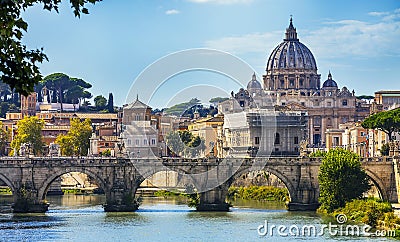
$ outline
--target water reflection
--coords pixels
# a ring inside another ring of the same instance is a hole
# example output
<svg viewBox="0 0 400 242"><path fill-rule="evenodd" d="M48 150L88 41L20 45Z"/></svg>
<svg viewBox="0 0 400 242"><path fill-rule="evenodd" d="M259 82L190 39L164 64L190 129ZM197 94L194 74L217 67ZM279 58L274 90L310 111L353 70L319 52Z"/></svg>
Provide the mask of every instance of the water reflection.
<svg viewBox="0 0 400 242"><path fill-rule="evenodd" d="M313 212L291 212L287 211L284 204L273 202L248 202L238 200L234 201L230 212L195 212L193 208L189 208L181 199L149 198L144 198L143 203L137 212L125 213L106 213L101 205L106 201L104 195L66 195L57 197L47 197L51 204L49 212L45 214L0 214L0 241L91 241L95 240L104 241L248 241L260 241L269 240L273 241L302 240L327 241L387 241L389 238L365 238L329 236L307 238L303 237L293 238L275 236L260 237L257 232L257 227L266 220L271 224L289 226L294 224L299 226L308 225L322 226L327 223L325 218Z"/></svg>

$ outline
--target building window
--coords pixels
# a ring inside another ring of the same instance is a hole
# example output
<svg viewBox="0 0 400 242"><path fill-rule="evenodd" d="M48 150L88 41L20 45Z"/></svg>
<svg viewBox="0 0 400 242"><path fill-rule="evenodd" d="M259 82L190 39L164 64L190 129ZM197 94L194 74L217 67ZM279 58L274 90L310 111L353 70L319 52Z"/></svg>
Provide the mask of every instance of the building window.
<svg viewBox="0 0 400 242"><path fill-rule="evenodd" d="M342 102L342 106L347 106L348 102L347 104L347 100L343 100Z"/></svg>
<svg viewBox="0 0 400 242"><path fill-rule="evenodd" d="M299 142L299 140L297 136L295 137L294 138L294 144L298 144Z"/></svg>
<svg viewBox="0 0 400 242"><path fill-rule="evenodd" d="M152 145L155 145L156 144L156 140L154 139L152 139L151 142Z"/></svg>
<svg viewBox="0 0 400 242"><path fill-rule="evenodd" d="M255 137L255 143L257 146L260 142L259 137Z"/></svg>
<svg viewBox="0 0 400 242"><path fill-rule="evenodd" d="M319 116L315 116L314 121L314 126L320 126L321 124L321 117Z"/></svg>
<svg viewBox="0 0 400 242"><path fill-rule="evenodd" d="M284 87L284 80L281 80L280 83L281 87Z"/></svg>
<svg viewBox="0 0 400 242"><path fill-rule="evenodd" d="M275 135L275 139L274 143L275 145L280 144L280 137L279 133L276 133Z"/></svg>
<svg viewBox="0 0 400 242"><path fill-rule="evenodd" d="M282 102L282 106L285 106L287 104L284 102Z"/></svg>
<svg viewBox="0 0 400 242"><path fill-rule="evenodd" d="M131 140L129 138L128 140L128 144L130 147L131 143Z"/></svg>
<svg viewBox="0 0 400 242"><path fill-rule="evenodd" d="M290 80L290 86L293 87L294 85L294 80Z"/></svg>
<svg viewBox="0 0 400 242"><path fill-rule="evenodd" d="M331 102L327 102L327 106L329 107L333 104Z"/></svg>
<svg viewBox="0 0 400 242"><path fill-rule="evenodd" d="M142 140L144 141L144 145L147 145L147 139Z"/></svg>
<svg viewBox="0 0 400 242"><path fill-rule="evenodd" d="M334 137L333 144L333 146L338 146L339 144L339 137Z"/></svg>
<svg viewBox="0 0 400 242"><path fill-rule="evenodd" d="M301 86L303 86L304 82L303 83L303 79L300 79L299 84Z"/></svg>
<svg viewBox="0 0 400 242"><path fill-rule="evenodd" d="M135 141L135 145L138 146L139 146L140 141L137 139Z"/></svg>
<svg viewBox="0 0 400 242"><path fill-rule="evenodd" d="M105 143L105 147L109 147L109 143Z"/></svg>
<svg viewBox="0 0 400 242"><path fill-rule="evenodd" d="M304 106L305 106L305 102L301 102L301 105Z"/></svg>

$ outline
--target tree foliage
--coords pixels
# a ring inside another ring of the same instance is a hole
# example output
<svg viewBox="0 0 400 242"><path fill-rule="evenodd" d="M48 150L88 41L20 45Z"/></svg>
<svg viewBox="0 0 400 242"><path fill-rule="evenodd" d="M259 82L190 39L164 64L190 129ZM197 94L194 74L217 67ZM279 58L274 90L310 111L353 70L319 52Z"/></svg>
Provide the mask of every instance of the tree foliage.
<svg viewBox="0 0 400 242"><path fill-rule="evenodd" d="M114 113L114 107L113 94L111 93L109 93L108 103L107 104L107 108L109 113Z"/></svg>
<svg viewBox="0 0 400 242"><path fill-rule="evenodd" d="M177 155L180 155L184 154L189 157L194 157L200 154L200 152L204 151L206 147L204 139L200 138L199 136L195 136L190 132L186 130L182 130L184 131L173 131L167 134L166 137L166 143L171 151Z"/></svg>
<svg viewBox="0 0 400 242"><path fill-rule="evenodd" d="M44 143L42 140L42 130L44 126L44 121L35 116L29 117L27 116L17 122L17 133L14 138L11 144L12 148L18 151L23 143L30 144L34 154L36 155L41 154ZM13 150L12 153L13 155Z"/></svg>
<svg viewBox="0 0 400 242"><path fill-rule="evenodd" d="M324 154L324 155L318 176L320 191L320 196L319 200L321 204L321 209L331 212L337 208L345 206L345 203L354 199L362 197L363 193L369 189L369 178L361 166L358 155L352 152L342 149L333 149Z"/></svg>
<svg viewBox="0 0 400 242"><path fill-rule="evenodd" d="M42 87L46 86L49 90L52 90L55 95L56 99L53 96L52 103L58 101L61 105L61 109L63 109L63 103L71 103L75 104L79 103L83 99L91 98L92 97L91 93L84 89L92 88L91 84L81 79L77 78L72 78L67 75L63 73L54 73L45 77L38 85Z"/></svg>
<svg viewBox="0 0 400 242"><path fill-rule="evenodd" d="M222 97L216 97L212 98L208 101L213 104L217 104L224 101L228 100L230 98L224 97L226 98Z"/></svg>
<svg viewBox="0 0 400 242"><path fill-rule="evenodd" d="M166 114L180 116L184 116L185 111L197 105L200 105L200 100L196 98L192 98L189 102L185 102L177 104L169 108L166 108L164 111Z"/></svg>
<svg viewBox="0 0 400 242"><path fill-rule="evenodd" d="M10 132L5 130L3 126L3 124L0 120L0 155L3 155L5 153L5 149L7 144L7 142L10 136Z"/></svg>
<svg viewBox="0 0 400 242"><path fill-rule="evenodd" d="M388 135L390 141L391 139L392 141L392 136L394 132L399 132L400 130L400 108L397 108L397 109L381 112L374 114L371 115L364 120L361 124L363 128L370 129L376 129L380 130L384 132Z"/></svg>
<svg viewBox="0 0 400 242"><path fill-rule="evenodd" d="M0 9L1 30L0 31L0 79L5 83L9 85L11 89L26 96L34 90L34 85L38 83L42 78L37 64L49 59L43 52L43 49L28 50L26 46L22 42L22 38L28 28L28 24L22 17L22 13L29 7L39 4L43 4L43 9L50 11L54 10L58 13L58 6L62 0L1 0ZM88 2L93 4L101 0L70 0L71 6L75 15L79 18L81 14L88 14L88 10L85 6Z"/></svg>
<svg viewBox="0 0 400 242"><path fill-rule="evenodd" d="M94 98L94 100L95 106L98 111L102 110L106 107L107 103L107 100L104 96L100 95L99 95Z"/></svg>
<svg viewBox="0 0 400 242"><path fill-rule="evenodd" d="M78 118L74 118L70 120L70 129L66 135L59 135L56 140L56 143L60 145L61 150L61 154L66 156L77 155L83 156L87 155L90 144L90 139L92 132L91 120L86 118L83 122Z"/></svg>

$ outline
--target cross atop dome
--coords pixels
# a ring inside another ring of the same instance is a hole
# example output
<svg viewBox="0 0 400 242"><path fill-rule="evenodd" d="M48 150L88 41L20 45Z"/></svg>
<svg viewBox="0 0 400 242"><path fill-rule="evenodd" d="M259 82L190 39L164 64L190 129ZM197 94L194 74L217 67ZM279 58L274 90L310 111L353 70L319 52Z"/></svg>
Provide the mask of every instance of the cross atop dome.
<svg viewBox="0 0 400 242"><path fill-rule="evenodd" d="M332 80L332 76L330 71L329 69L328 80Z"/></svg>
<svg viewBox="0 0 400 242"><path fill-rule="evenodd" d="M283 40L288 41L299 41L298 37L297 39L297 34L296 29L293 25L292 15L291 15L289 27L286 30L286 38Z"/></svg>

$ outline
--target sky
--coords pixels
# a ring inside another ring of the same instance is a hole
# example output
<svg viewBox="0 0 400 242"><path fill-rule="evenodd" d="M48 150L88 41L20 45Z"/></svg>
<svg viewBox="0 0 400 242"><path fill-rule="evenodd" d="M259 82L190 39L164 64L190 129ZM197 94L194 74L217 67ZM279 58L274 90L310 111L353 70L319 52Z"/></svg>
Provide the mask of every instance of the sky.
<svg viewBox="0 0 400 242"><path fill-rule="evenodd" d="M379 90L400 90L400 80L398 76L400 69L400 0L341 0L329 1L307 0L298 1L280 0L139 0L104 0L94 5L88 5L90 14L75 18L66 0L62 2L59 13L45 11L40 4L30 8L22 15L29 25L23 41L29 48L43 48L50 61L39 64L43 76L58 72L83 79L94 86L89 90L94 96L102 95L108 98L109 92L113 93L115 106L133 102L137 97L154 108L162 108L197 97L205 104L213 96L226 96L244 86L255 72L259 81L265 72L266 61L274 48L282 41L291 15L301 42L309 48L314 55L322 82L327 79L329 70L340 88L344 86L356 91L356 95L372 95ZM197 50L210 49L214 51L199 54ZM241 68L231 63L236 61L242 62ZM240 69L240 76L233 73ZM225 64L231 68L223 67L222 60Z"/></svg>

